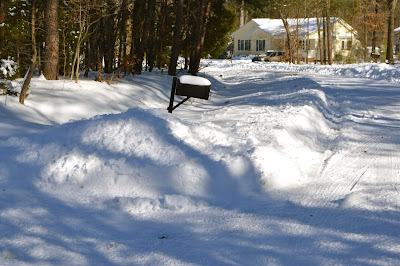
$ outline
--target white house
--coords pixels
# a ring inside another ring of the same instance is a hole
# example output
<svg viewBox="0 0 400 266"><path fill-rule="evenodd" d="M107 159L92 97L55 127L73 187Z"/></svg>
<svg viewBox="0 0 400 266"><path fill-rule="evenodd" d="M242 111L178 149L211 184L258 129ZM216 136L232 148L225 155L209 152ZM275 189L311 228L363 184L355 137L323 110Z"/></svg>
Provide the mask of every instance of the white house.
<svg viewBox="0 0 400 266"><path fill-rule="evenodd" d="M234 40L234 49L233 53L236 55L256 55L263 54L269 50L274 50L285 51L285 46L286 32L283 23L281 19L270 19L263 18L259 19L253 19L236 31L231 35ZM288 21L292 36L295 36L295 40L299 39L299 43L301 51L301 56L304 58L307 54L307 48L309 60L319 60L318 33L317 18L301 19L288 19ZM359 33L343 20L339 18L331 18L333 47L332 48L333 57L338 55L346 57L350 55L352 47L360 42L355 38ZM323 37L321 27L320 33ZM320 22L322 28L322 22L320 18Z"/></svg>

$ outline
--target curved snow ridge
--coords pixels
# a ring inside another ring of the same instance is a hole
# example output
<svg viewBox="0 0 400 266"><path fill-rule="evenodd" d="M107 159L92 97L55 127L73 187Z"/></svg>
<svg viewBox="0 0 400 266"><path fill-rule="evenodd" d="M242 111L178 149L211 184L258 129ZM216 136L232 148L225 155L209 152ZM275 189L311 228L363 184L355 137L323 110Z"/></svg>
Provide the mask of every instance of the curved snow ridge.
<svg viewBox="0 0 400 266"><path fill-rule="evenodd" d="M179 141L170 135L170 130L166 121L156 116L157 110L145 111L138 109L132 109L125 113L117 115L104 115L88 120L69 123L62 125L43 133L32 137L31 148L23 151L20 157L25 159L25 163L35 164L38 168L36 185L42 190L61 199L74 202L89 203L92 198L135 197L147 197L152 198L167 194L180 194L190 196L207 195L205 189L209 182L210 175L208 170L199 160L194 153L179 144ZM36 145L35 141L41 142L41 146Z"/></svg>
<svg viewBox="0 0 400 266"><path fill-rule="evenodd" d="M325 152L330 148L331 144L335 137L335 132L332 128L331 122L326 119L322 113L312 106L304 105L306 106L291 107L289 112L291 115L286 118L283 127L275 133L273 141L266 145L258 145L254 147L254 151L251 156L261 175L260 179L261 183L265 189L286 189L306 184L315 176L323 159Z"/></svg>
<svg viewBox="0 0 400 266"><path fill-rule="evenodd" d="M280 72L297 73L329 75L336 75L349 77L364 78L400 83L400 66L396 65L368 63L366 64L346 64L342 65L338 64L330 65L299 65L283 63L250 62L252 60L233 60L232 62L227 60L204 60L203 64L207 65L206 72L212 71L227 72L234 70L251 71Z"/></svg>

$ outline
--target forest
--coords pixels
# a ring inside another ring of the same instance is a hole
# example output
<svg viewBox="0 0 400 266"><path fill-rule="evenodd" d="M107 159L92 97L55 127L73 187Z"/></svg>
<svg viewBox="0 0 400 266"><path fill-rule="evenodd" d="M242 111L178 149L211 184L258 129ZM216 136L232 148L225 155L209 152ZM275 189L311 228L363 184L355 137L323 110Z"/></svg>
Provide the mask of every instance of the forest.
<svg viewBox="0 0 400 266"><path fill-rule="evenodd" d="M44 1L32 0L2 0L0 5L0 59L12 59L19 66L14 77L23 77L29 68L32 73L36 69L49 80L63 78L78 81L80 72L87 76L89 71L98 71L97 80L111 80L122 73L140 74L142 70L151 71L155 68L168 69L169 75L175 75L179 56L185 59L183 67L196 76L202 57L224 58L224 52L229 48L230 34L252 18L296 18L319 17L341 17L356 29L363 47L372 46L373 52L376 47L383 47L389 61L393 61L393 31L400 23L397 0L276 0L89 0L48 0ZM329 34L326 46L329 46Z"/></svg>

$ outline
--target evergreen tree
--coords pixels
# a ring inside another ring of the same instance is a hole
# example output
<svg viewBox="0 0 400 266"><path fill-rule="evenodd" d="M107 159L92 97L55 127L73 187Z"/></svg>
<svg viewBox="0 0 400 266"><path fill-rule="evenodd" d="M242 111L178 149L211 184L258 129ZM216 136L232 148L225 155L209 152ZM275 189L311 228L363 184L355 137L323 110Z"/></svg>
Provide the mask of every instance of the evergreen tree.
<svg viewBox="0 0 400 266"><path fill-rule="evenodd" d="M46 0L45 13L46 18L45 21L45 53L44 70L43 72L47 80L53 80L58 79L58 71L59 49L59 23L58 10L59 4L58 0Z"/></svg>

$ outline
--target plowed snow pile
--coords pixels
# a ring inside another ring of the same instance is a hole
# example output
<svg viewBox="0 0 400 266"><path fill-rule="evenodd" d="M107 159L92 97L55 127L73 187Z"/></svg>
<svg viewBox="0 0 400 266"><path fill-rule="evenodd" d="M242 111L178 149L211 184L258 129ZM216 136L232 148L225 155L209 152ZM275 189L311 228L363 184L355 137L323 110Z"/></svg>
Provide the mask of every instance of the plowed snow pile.
<svg viewBox="0 0 400 266"><path fill-rule="evenodd" d="M191 99L170 114L166 111L172 78L159 72L127 77L112 85L86 80L75 83L64 81L47 81L42 77L34 77L26 106L18 105L16 97L0 96L1 121L0 156L0 264L23 265L52 264L117 264L264 265L399 264L400 238L398 234L399 206L400 140L396 133L400 127L400 91L398 66L374 65L370 64L333 67L251 63L247 61L204 60L201 76L206 76L212 83L210 101ZM11 83L18 90L21 80Z"/></svg>

